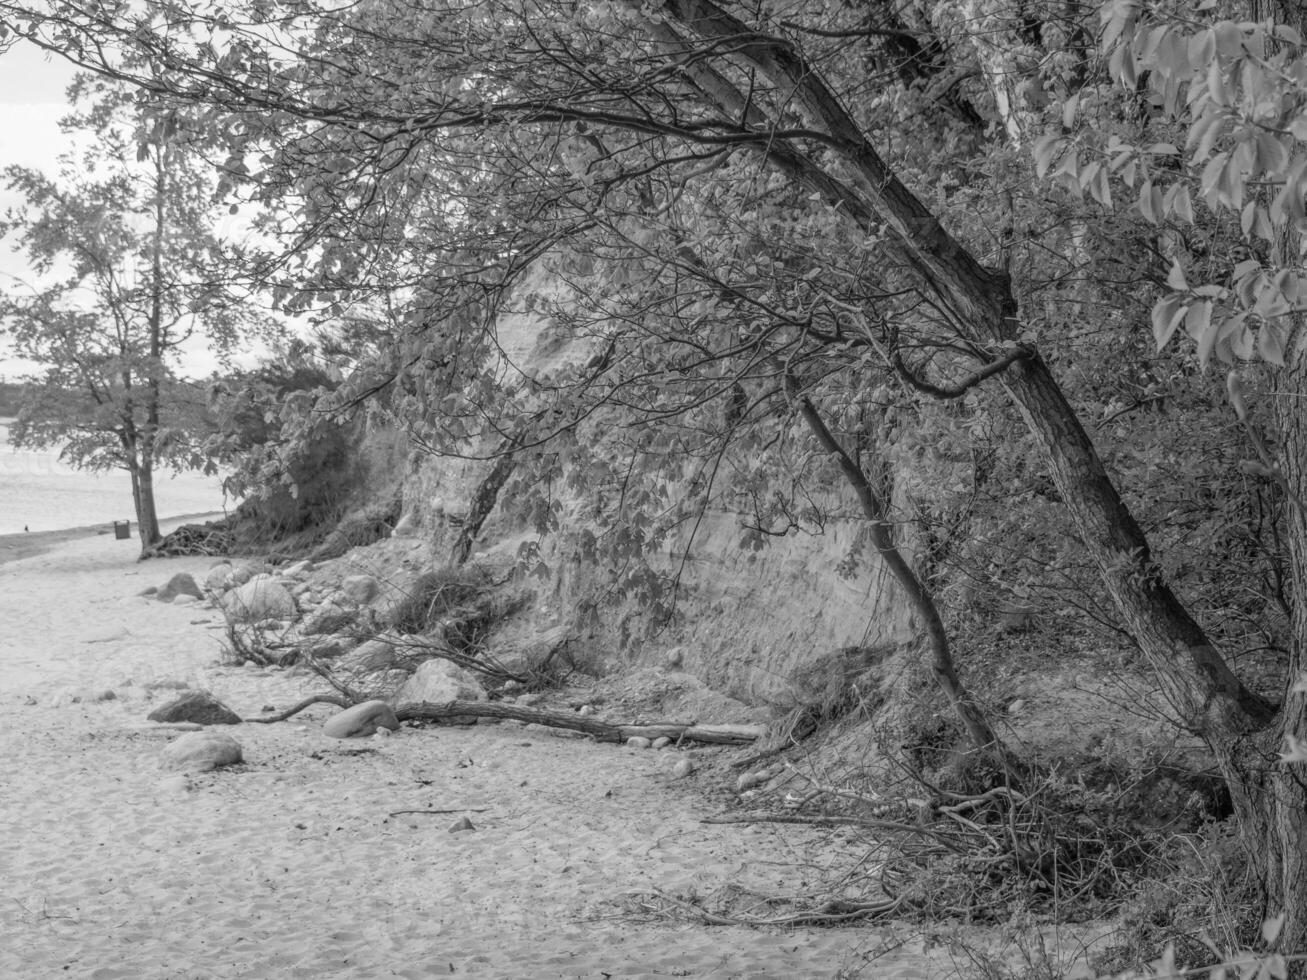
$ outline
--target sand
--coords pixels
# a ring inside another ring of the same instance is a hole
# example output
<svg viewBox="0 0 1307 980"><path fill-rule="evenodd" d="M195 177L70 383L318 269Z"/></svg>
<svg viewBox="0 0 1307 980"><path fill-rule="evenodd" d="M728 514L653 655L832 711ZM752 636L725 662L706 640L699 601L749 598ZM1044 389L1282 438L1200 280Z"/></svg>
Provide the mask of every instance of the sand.
<svg viewBox="0 0 1307 980"><path fill-rule="evenodd" d="M807 827L702 824L724 806L700 778L676 780L670 768L687 753L631 749L560 737L514 724L402 730L389 738L335 741L318 730L335 708L319 705L282 724L232 726L246 753L243 767L173 778L158 769L159 751L177 733L147 724L145 714L175 692L155 685L180 682L209 689L245 717L323 690L320 680L296 671L219 666L220 615L206 605L172 606L137 595L178 571L202 572L211 559L134 560L136 545L99 534L47 541L50 550L0 564L0 809L5 833L0 837L0 976L141 980L230 978L619 977L944 977L961 965L897 938L889 927L766 929L705 925L642 912L641 893L708 894L728 882L770 893L802 892L813 861L831 859L832 833ZM688 753L706 773L720 748ZM462 815L473 821L473 831L449 832ZM393 815L396 810L458 811Z"/></svg>

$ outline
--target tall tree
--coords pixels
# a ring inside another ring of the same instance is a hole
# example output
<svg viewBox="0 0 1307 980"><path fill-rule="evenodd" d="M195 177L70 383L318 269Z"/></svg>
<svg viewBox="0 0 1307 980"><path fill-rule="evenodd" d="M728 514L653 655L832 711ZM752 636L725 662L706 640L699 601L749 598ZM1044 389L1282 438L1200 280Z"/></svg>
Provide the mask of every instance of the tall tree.
<svg viewBox="0 0 1307 980"><path fill-rule="evenodd" d="M60 123L76 148L63 156L57 179L20 166L5 169L6 182L24 201L6 214L2 229L28 258L39 284L29 289L7 288L0 299L3 332L15 354L43 368L31 381L10 437L17 446L61 446L65 461L90 469L124 469L130 476L134 509L143 549L161 539L153 485L158 467L215 470L202 444L208 432L203 388L179 375L183 352L194 338L205 338L220 354L230 350L238 338L266 325L226 280L209 168L198 153L199 137L177 113L147 114L128 87L86 75L75 81L69 93L80 108Z"/></svg>

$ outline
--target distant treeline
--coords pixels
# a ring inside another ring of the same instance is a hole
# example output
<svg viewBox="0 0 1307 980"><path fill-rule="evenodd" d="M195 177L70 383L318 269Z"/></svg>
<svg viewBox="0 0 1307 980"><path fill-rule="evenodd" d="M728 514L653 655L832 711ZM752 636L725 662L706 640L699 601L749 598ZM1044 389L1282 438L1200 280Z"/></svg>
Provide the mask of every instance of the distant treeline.
<svg viewBox="0 0 1307 980"><path fill-rule="evenodd" d="M12 417L17 414L24 386L19 383L0 381L0 417Z"/></svg>

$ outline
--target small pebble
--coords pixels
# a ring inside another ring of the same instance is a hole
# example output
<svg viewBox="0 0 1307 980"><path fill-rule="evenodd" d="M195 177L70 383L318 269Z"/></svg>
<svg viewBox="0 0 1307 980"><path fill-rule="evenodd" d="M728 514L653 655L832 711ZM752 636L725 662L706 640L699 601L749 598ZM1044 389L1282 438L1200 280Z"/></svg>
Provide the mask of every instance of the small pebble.
<svg viewBox="0 0 1307 980"><path fill-rule="evenodd" d="M463 817L450 827L448 832L455 833L466 831L475 831L475 827L468 817Z"/></svg>
<svg viewBox="0 0 1307 980"><path fill-rule="evenodd" d="M1026 701L1022 699L1015 700L1008 706L1007 711L1010 715L1015 715L1020 713L1026 706Z"/></svg>
<svg viewBox="0 0 1307 980"><path fill-rule="evenodd" d="M675 778L684 778L689 775L695 770L692 761L687 758L681 758L672 769L672 773Z"/></svg>
<svg viewBox="0 0 1307 980"><path fill-rule="evenodd" d="M626 741L626 745L631 748L646 749L652 745L651 740L647 738L638 736L631 736Z"/></svg>
<svg viewBox="0 0 1307 980"><path fill-rule="evenodd" d="M666 736L655 739L652 743L652 748L657 749L661 749L671 744L671 738Z"/></svg>
<svg viewBox="0 0 1307 980"><path fill-rule="evenodd" d="M577 710L578 714L583 715L590 715L594 714L595 710L593 706L588 704L580 706Z"/></svg>
<svg viewBox="0 0 1307 980"><path fill-rule="evenodd" d="M392 734L390 729L383 727L378 727L373 736L376 739L380 739L389 738Z"/></svg>

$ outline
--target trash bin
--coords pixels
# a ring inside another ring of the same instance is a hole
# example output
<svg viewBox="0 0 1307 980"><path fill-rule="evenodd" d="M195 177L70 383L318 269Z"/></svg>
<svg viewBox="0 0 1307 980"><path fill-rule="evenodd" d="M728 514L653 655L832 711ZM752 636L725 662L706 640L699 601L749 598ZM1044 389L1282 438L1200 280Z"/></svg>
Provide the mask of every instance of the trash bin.
<svg viewBox="0 0 1307 980"><path fill-rule="evenodd" d="M126 520L120 521L115 520L113 523L115 538L121 540L130 538L131 534L130 528L131 526L130 521Z"/></svg>

